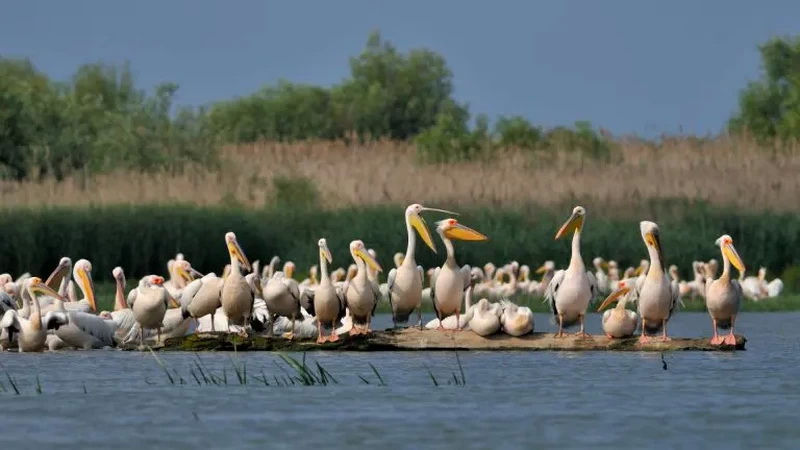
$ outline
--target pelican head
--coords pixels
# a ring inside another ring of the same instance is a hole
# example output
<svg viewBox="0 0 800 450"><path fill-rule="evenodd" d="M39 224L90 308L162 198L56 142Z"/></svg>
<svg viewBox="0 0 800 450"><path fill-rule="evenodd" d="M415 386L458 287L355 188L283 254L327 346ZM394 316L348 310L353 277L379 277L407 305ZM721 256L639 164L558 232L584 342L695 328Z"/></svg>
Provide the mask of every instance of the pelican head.
<svg viewBox="0 0 800 450"><path fill-rule="evenodd" d="M601 311L606 308L615 301L616 301L621 297L629 292L631 288L627 280L621 280L618 285L617 289L613 292L602 302L597 311Z"/></svg>
<svg viewBox="0 0 800 450"><path fill-rule="evenodd" d="M225 235L225 239L228 250L232 260L234 259L238 260L241 265L249 272L252 270L251 266L249 262L237 240L236 235L232 232L227 232Z"/></svg>
<svg viewBox="0 0 800 450"><path fill-rule="evenodd" d="M593 263L594 267L598 270L604 270L609 268L609 264L601 257L598 256L593 259Z"/></svg>
<svg viewBox="0 0 800 450"><path fill-rule="evenodd" d="M468 241L484 241L488 239L485 235L460 223L455 218L449 218L437 222L436 225L437 232L445 239Z"/></svg>
<svg viewBox="0 0 800 450"><path fill-rule="evenodd" d="M319 252L320 258L324 258L329 264L332 263L332 256L330 251L327 245L327 242L325 238L320 238L318 241Z"/></svg>
<svg viewBox="0 0 800 450"><path fill-rule="evenodd" d="M147 275L140 280L140 285L147 287L162 287L165 280L164 277L157 275Z"/></svg>
<svg viewBox="0 0 800 450"><path fill-rule="evenodd" d="M417 232L425 243L432 251L436 252L436 248L431 237L430 233L424 220L420 215L422 212L426 211L439 212L449 214L458 215L458 213L441 209L425 207L423 205L414 203L406 208L405 213L406 222L412 226Z"/></svg>
<svg viewBox="0 0 800 450"><path fill-rule="evenodd" d="M404 259L404 254L401 252L396 252L393 257L393 261L395 265L395 267L399 268L402 264Z"/></svg>
<svg viewBox="0 0 800 450"><path fill-rule="evenodd" d="M295 264L291 261L287 261L284 265L283 270L284 275L285 274L286 278L292 279L296 268Z"/></svg>
<svg viewBox="0 0 800 450"><path fill-rule="evenodd" d="M91 272L92 270L92 265L87 259L80 259L74 264L73 273L73 277L78 284L86 299L89 304L92 312L96 311L95 291Z"/></svg>
<svg viewBox="0 0 800 450"><path fill-rule="evenodd" d="M550 260L547 260L543 265L538 268L537 267L536 273L539 274L543 274L549 271L551 271L555 270L555 265L554 261Z"/></svg>
<svg viewBox="0 0 800 450"><path fill-rule="evenodd" d="M59 300L65 301L65 298L49 287L38 277L31 277L26 280L27 288L29 294L33 299L37 295L47 295Z"/></svg>
<svg viewBox="0 0 800 450"><path fill-rule="evenodd" d="M733 244L733 239L728 235L727 234L720 236L714 243L720 247L723 257L731 262L735 268L741 272L745 272L745 267Z"/></svg>
<svg viewBox="0 0 800 450"><path fill-rule="evenodd" d="M571 215L558 231L554 239L559 239L571 232L579 233L583 226L585 218L586 212L584 208L580 206L576 206L573 210Z"/></svg>
<svg viewBox="0 0 800 450"><path fill-rule="evenodd" d="M649 221L640 221L640 229L642 237L648 249L654 250L658 256L658 260L662 268L664 267L664 258L661 244L659 227L656 223ZM649 269L649 262L648 267Z"/></svg>
<svg viewBox="0 0 800 450"><path fill-rule="evenodd" d="M179 276L188 282L190 282L197 278L202 278L203 274L200 273L193 268L188 260L180 259L182 260L175 260L172 266L174 272Z"/></svg>
<svg viewBox="0 0 800 450"><path fill-rule="evenodd" d="M359 258L366 263L369 267L378 272L382 272L382 269L378 262L372 257L366 249L364 243L360 240L355 240L350 243L349 249L354 259L358 259Z"/></svg>
<svg viewBox="0 0 800 450"><path fill-rule="evenodd" d="M62 257L59 262L56 268L50 275L45 282L48 286L52 286L56 284L56 283L60 283L63 278L69 274L72 269L72 260L68 257Z"/></svg>

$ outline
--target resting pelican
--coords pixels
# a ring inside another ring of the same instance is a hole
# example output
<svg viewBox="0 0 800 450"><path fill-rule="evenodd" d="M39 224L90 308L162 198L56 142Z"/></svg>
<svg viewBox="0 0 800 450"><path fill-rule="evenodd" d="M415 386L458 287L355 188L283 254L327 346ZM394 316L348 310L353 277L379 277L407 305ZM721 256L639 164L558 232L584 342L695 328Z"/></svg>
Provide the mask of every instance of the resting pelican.
<svg viewBox="0 0 800 450"><path fill-rule="evenodd" d="M247 272L251 272L251 266L233 232L229 232L224 236L230 257L230 274L224 278L221 293L221 305L228 319L228 330L231 324L241 327L241 333L246 334L245 329L251 314L254 299L254 295L250 286L240 270L244 268Z"/></svg>
<svg viewBox="0 0 800 450"><path fill-rule="evenodd" d="M160 335L164 316L169 306L170 301L170 297L167 290L163 286L164 278L157 275L150 275L142 278L139 282L137 288L131 291L127 298L127 304L132 310L138 324L141 329L156 329L158 338L157 341L160 341ZM144 333L140 333L140 345L144 347Z"/></svg>
<svg viewBox="0 0 800 450"><path fill-rule="evenodd" d="M721 276L716 280L708 279L706 283L706 305L712 320L713 334L711 345L736 345L736 339L734 333L735 322L742 300L743 292L738 280L731 278L731 265L741 272L745 272L745 267L742 261L733 245L733 239L728 235L723 235L714 242L720 247L723 261L723 270ZM717 328L730 329L729 334L723 338L718 335Z"/></svg>
<svg viewBox="0 0 800 450"><path fill-rule="evenodd" d="M481 336L487 336L495 333L500 329L501 323L500 318L502 314L502 309L500 305L496 303L491 303L485 298L481 298L473 308L473 315L469 323L469 328L477 334Z"/></svg>
<svg viewBox="0 0 800 450"><path fill-rule="evenodd" d="M321 238L318 242L320 263L319 264L321 275L318 285L313 294L313 299L314 309L317 320L317 326L318 336L317 343L334 342L339 339L335 332L336 328L336 323L344 316L345 306L343 299L333 285L328 273L328 264L332 264L332 257L325 238ZM323 336L322 329L322 323L331 324L331 331L328 337Z"/></svg>
<svg viewBox="0 0 800 450"><path fill-rule="evenodd" d="M558 323L558 332L555 337L564 337L563 328L572 326L579 321L580 329L578 336L587 337L584 325L585 312L590 302L597 294L597 287L594 275L586 270L580 251L580 238L585 219L586 211L582 206L576 206L573 210L572 214L557 232L555 239L559 239L574 230L572 242L570 264L566 270L560 270L555 273L547 288L545 296Z"/></svg>
<svg viewBox="0 0 800 450"><path fill-rule="evenodd" d="M638 325L638 313L626 309L626 305L628 300L628 294L631 290L631 285L636 281L632 279L626 279L620 281L616 290L608 296L598 308L598 312L604 309L614 302L618 300L617 306L613 309L605 311L602 318L602 329L606 336L610 338L623 338L632 336Z"/></svg>
<svg viewBox="0 0 800 450"><path fill-rule="evenodd" d="M127 305L126 298L124 293L126 286L126 279L122 267L115 267L112 271L112 275L115 280L116 287L115 293L114 311L110 312L105 311L100 313L100 317L112 320L116 325L115 335L118 341L124 341L126 337L136 325L136 320L132 310Z"/></svg>
<svg viewBox="0 0 800 450"><path fill-rule="evenodd" d="M512 336L521 336L533 332L534 326L534 318L532 310L528 307L524 306L520 306L506 299L501 299L500 304L502 309L501 318L500 318L504 332Z"/></svg>
<svg viewBox="0 0 800 450"><path fill-rule="evenodd" d="M390 293L389 298L392 310L392 318L394 326L406 323L412 311L417 310L418 320L418 326L422 328L422 315L421 306L423 283L423 270L421 266L417 266L415 260L416 235L415 229L427 246L436 252L435 246L424 220L420 215L423 211L433 211L457 215L457 213L439 209L425 207L419 204L413 204L407 207L404 214L407 234L407 248L402 263L399 268L393 269L389 272L387 282Z"/></svg>
<svg viewBox="0 0 800 450"><path fill-rule="evenodd" d="M765 281L766 273L767 271L765 267L760 267L758 273L757 277L750 276L745 278L741 284L744 294L751 299L758 300L768 296L767 285Z"/></svg>
<svg viewBox="0 0 800 450"><path fill-rule="evenodd" d="M640 226L641 234L647 248L650 258L649 268L644 278L638 278L635 287L638 306L638 312L642 322L642 332L639 340L641 344L649 342L648 333L655 333L662 330L662 340L668 341L667 330L667 321L671 318L678 300L679 295L677 285L671 281L665 270L664 259L660 238L660 231L658 225L649 221L641 221Z"/></svg>
<svg viewBox="0 0 800 450"><path fill-rule="evenodd" d="M459 319L464 292L471 283L471 268L468 264L460 268L456 261L452 240L473 241L484 241L489 238L479 232L459 223L456 219L450 218L437 222L436 229L445 245L447 254L445 262L441 267L436 269L433 275L431 295L432 304L437 317L441 321L439 329L443 329L441 323L446 317L456 314L456 324L460 323Z"/></svg>
<svg viewBox="0 0 800 450"><path fill-rule="evenodd" d="M350 253L357 266L357 272L354 278L346 283L342 291L354 325L349 335L366 334L370 333L371 318L374 314L380 294L367 277L367 265L379 272L383 270L378 263L367 251L362 241L355 240L350 243Z"/></svg>
<svg viewBox="0 0 800 450"><path fill-rule="evenodd" d="M32 304L32 310L28 319L21 317L16 310L7 310L0 322L0 328L6 331L10 343L13 339L14 334L19 335L17 340L19 352L38 352L44 350L48 329L57 329L67 323L68 319L64 313L58 312L50 312L42 317L38 297L39 293L59 299L60 295L43 283L39 277L32 277L25 280L23 284Z"/></svg>

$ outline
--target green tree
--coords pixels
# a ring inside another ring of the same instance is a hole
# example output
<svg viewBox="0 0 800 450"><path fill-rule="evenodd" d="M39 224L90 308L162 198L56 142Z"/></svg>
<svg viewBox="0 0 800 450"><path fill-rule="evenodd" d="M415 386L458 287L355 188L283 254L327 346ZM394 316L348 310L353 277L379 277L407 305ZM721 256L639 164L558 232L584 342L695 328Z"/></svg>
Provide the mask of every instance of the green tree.
<svg viewBox="0 0 800 450"><path fill-rule="evenodd" d="M763 73L759 80L751 82L741 91L739 99L739 110L729 121L729 129L734 132L748 131L761 140L776 137L785 139L792 138L800 138L800 37L778 37L770 40L758 47L761 55Z"/></svg>
<svg viewBox="0 0 800 450"><path fill-rule="evenodd" d="M497 121L495 125L495 132L500 146L508 148L518 148L532 150L536 148L542 137L542 133L540 128L534 126L527 120L524 117L518 116L507 117L501 116Z"/></svg>

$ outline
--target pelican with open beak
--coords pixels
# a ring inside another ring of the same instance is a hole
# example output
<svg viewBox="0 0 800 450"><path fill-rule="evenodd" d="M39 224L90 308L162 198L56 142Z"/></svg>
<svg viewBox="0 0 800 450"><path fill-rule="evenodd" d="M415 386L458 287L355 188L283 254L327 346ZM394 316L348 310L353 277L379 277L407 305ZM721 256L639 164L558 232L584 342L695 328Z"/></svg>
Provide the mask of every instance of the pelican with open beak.
<svg viewBox="0 0 800 450"><path fill-rule="evenodd" d="M455 258L453 240L470 241L484 241L488 239L485 235L462 224L452 217L438 222L436 229L445 245L447 254L444 264L439 268L435 269L431 286L431 299L439 324L439 329L443 330L442 321L447 317L455 314L457 326L455 330L460 330L460 314L465 290L471 285L471 267L467 265L459 267Z"/></svg>
<svg viewBox="0 0 800 450"><path fill-rule="evenodd" d="M638 314L625 308L629 299L628 295L631 291L630 283L635 282L635 279L628 279L619 281L617 290L611 293L603 302L599 307L597 311L602 311L616 301L618 302L615 308L605 311L602 317L602 329L606 336L610 338L623 338L632 336L636 329L638 324Z"/></svg>
<svg viewBox="0 0 800 450"><path fill-rule="evenodd" d="M576 205L571 215L556 234L555 239L559 239L573 232L570 263L567 269L556 271L545 292L545 297L558 324L558 330L556 337L564 337L564 328L580 322L580 331L576 334L580 337L586 337L584 320L586 311L590 302L597 294L597 284L594 274L586 270L580 251L580 239L585 219L586 212L584 208Z"/></svg>
<svg viewBox="0 0 800 450"><path fill-rule="evenodd" d="M382 271L381 265L369 254L362 240L355 240L350 243L350 253L356 264L357 268L356 275L345 284L342 291L346 300L346 304L351 316L353 327L349 335L366 334L370 333L371 320L381 294L370 281L367 275L367 266L378 272Z"/></svg>
<svg viewBox="0 0 800 450"><path fill-rule="evenodd" d="M743 290L738 280L731 276L731 264L741 273L745 273L745 267L733 244L733 239L728 235L723 235L714 242L720 249L723 261L723 271L718 279L707 279L706 284L706 305L712 320L713 334L711 345L736 345L736 338L734 332L735 321L743 298ZM717 328L730 329L729 334L723 338L718 335Z"/></svg>
<svg viewBox="0 0 800 450"><path fill-rule="evenodd" d="M240 327L240 334L246 334L245 328L250 317L254 300L254 294L248 282L242 273L242 269L250 272L252 268L237 239L233 232L229 232L224 235L230 258L230 274L224 278L221 293L221 304L224 312L228 319L228 327L232 324Z"/></svg>
<svg viewBox="0 0 800 450"><path fill-rule="evenodd" d="M649 343L649 335L662 330L662 340L666 341L670 340L667 335L667 323L673 313L679 297L678 287L672 283L666 269L660 235L660 229L656 223L649 221L641 221L640 226L641 236L646 245L650 258L649 266L646 273L637 280L635 287L637 291L636 296L638 300L638 312L642 322L642 332L639 340L641 344Z"/></svg>
<svg viewBox="0 0 800 450"><path fill-rule="evenodd" d="M416 233L430 249L437 252L426 224L420 214L427 211L458 215L457 213L441 209L425 207L419 204L412 204L405 209L405 219L407 235L407 248L400 266L391 270L387 278L387 283L390 293L389 297L392 310L392 318L395 326L406 323L412 311L417 310L418 326L422 328L422 320L421 305L424 271L421 266L417 266L415 259Z"/></svg>

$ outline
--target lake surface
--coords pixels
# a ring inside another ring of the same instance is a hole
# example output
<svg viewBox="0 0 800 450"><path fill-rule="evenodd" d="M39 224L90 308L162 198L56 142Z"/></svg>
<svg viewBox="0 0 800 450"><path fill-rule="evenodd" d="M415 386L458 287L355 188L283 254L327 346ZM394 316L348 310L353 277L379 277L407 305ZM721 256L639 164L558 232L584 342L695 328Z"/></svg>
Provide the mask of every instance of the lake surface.
<svg viewBox="0 0 800 450"><path fill-rule="evenodd" d="M5 449L38 448L57 445L61 448L321 448L525 448L557 446L579 448L667 447L696 448L796 447L800 436L800 313L742 313L737 331L748 336L747 351L731 353L680 352L664 354L665 370L659 353L613 352L459 352L467 385L454 385L453 372L460 375L454 352L307 353L308 362L318 361L339 383L322 386L276 386L274 379L291 372L275 353L200 353L204 367L220 376L225 369L228 385L198 385L190 373L197 355L188 353L161 353L158 357L188 383L172 385L151 354L110 350L32 354L0 353L0 380L7 391L1 394L0 432ZM674 336L710 336L710 319L703 313L678 313L669 324ZM239 385L232 361L247 368L249 385ZM536 315L536 330L552 330L548 315ZM591 315L587 332L599 333L600 315ZM16 380L21 396L13 395L6 372ZM369 363L375 366L387 385L380 387ZM385 327L390 318L381 315L375 324ZM270 384L267 388L260 379L262 372ZM36 392L38 374L43 394ZM434 386L429 370L440 385Z"/></svg>

